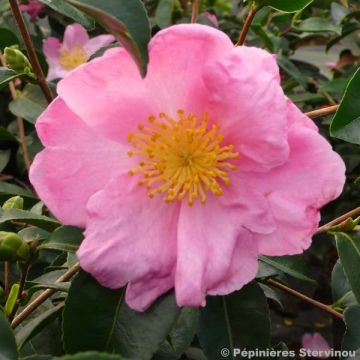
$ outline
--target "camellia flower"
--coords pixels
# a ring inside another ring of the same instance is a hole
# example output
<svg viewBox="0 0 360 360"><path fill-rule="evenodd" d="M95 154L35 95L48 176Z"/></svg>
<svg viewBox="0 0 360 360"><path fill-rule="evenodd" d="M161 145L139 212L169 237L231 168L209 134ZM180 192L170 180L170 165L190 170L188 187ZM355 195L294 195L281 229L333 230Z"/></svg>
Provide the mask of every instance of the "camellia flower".
<svg viewBox="0 0 360 360"><path fill-rule="evenodd" d="M37 121L36 127L45 149L36 156L30 172L31 181L39 195L56 217L65 224L85 227L85 238L77 254L82 267L106 287L119 288L127 284L126 301L133 309L144 310L158 297L174 287L178 306L204 306L206 295L229 294L256 277L259 255L287 255L300 253L310 245L312 236L319 222L319 208L340 194L344 183L344 163L318 131L316 127L284 94L280 85L279 71L275 58L264 50L242 46L236 48L224 33L214 28L197 24L185 24L170 27L158 33L152 40L149 47L150 60L147 77L143 79L129 54L122 48L111 49L104 55L75 70L58 84L58 96Z"/></svg>
<svg viewBox="0 0 360 360"><path fill-rule="evenodd" d="M30 17L30 21L35 21L38 15L43 12L46 7L45 5L41 3L37 0L28 0L27 4L20 4L20 10L23 12L27 12Z"/></svg>
<svg viewBox="0 0 360 360"><path fill-rule="evenodd" d="M43 46L43 50L49 65L49 70L47 80L51 80L65 77L70 71L87 62L91 55L92 55L102 47L109 44L115 40L112 35L100 35L90 39L85 29L79 24L73 24L66 27L62 44L56 37L50 37L45 40Z"/></svg>
<svg viewBox="0 0 360 360"><path fill-rule="evenodd" d="M302 348L307 350L308 351L313 352L317 352L319 358L328 358L331 350L329 345L325 339L318 333L317 333L312 334L308 333L303 336L302 341Z"/></svg>

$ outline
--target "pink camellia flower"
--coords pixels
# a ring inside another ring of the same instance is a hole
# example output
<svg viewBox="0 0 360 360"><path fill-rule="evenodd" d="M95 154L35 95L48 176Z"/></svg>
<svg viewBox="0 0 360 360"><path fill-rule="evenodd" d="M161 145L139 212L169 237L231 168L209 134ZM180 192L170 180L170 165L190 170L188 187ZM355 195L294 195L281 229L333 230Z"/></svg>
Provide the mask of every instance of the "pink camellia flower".
<svg viewBox="0 0 360 360"><path fill-rule="evenodd" d="M43 50L49 65L49 71L47 76L47 80L51 80L65 77L68 73L82 64L86 63L90 57L92 55L102 47L109 44L115 40L112 35L100 35L90 39L85 29L79 24L73 24L66 27L62 44L56 37L50 37L45 40L43 46Z"/></svg>
<svg viewBox="0 0 360 360"><path fill-rule="evenodd" d="M287 255L300 253L310 245L312 236L319 222L319 208L340 194L344 183L344 163L318 131L316 127L284 94L280 85L279 69L273 55L256 48L234 46L228 36L214 28L197 24L184 24L170 27L158 33L152 40L149 47L150 62L147 77L143 79L129 54L122 48L111 49L104 55L75 70L58 84L58 96L37 121L36 128L45 149L36 156L30 172L31 181L39 195L56 217L64 223L85 228L85 238L77 254L82 267L106 287L119 288L127 284L126 301L133 309L144 310L158 297L174 287L178 306L205 306L205 295L229 294L256 277L258 255Z"/></svg>
<svg viewBox="0 0 360 360"><path fill-rule="evenodd" d="M331 350L329 345L325 339L318 333L317 333L312 334L308 333L303 336L302 341L302 348L308 351L313 356L315 356L321 358L328 358Z"/></svg>
<svg viewBox="0 0 360 360"><path fill-rule="evenodd" d="M214 26L218 28L219 27L219 23L217 18L216 15L210 13L210 12L207 11L202 14L214 25Z"/></svg>
<svg viewBox="0 0 360 360"><path fill-rule="evenodd" d="M45 5L41 3L37 0L28 0L27 4L22 4L19 6L21 11L24 12L28 13L28 14L30 17L30 21L35 21L38 15L42 12L43 12L46 7Z"/></svg>

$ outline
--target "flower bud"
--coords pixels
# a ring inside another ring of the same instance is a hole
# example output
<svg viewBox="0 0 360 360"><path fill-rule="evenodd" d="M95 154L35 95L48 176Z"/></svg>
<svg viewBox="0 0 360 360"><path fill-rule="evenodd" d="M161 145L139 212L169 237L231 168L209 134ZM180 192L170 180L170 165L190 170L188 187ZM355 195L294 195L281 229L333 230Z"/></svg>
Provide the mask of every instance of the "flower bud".
<svg viewBox="0 0 360 360"><path fill-rule="evenodd" d="M11 69L15 71L20 74L22 74L26 76L28 80L36 80L36 76L33 72L32 67L28 59L17 47L18 46L14 46L10 47L6 47L4 51L4 57L6 65Z"/></svg>
<svg viewBox="0 0 360 360"><path fill-rule="evenodd" d="M0 261L26 261L30 259L30 250L29 245L16 234L16 233L0 231Z"/></svg>
<svg viewBox="0 0 360 360"><path fill-rule="evenodd" d="M15 196L8 199L8 200L4 202L3 207L2 205L3 210L14 209L23 209L23 207L24 201L22 197L18 196Z"/></svg>

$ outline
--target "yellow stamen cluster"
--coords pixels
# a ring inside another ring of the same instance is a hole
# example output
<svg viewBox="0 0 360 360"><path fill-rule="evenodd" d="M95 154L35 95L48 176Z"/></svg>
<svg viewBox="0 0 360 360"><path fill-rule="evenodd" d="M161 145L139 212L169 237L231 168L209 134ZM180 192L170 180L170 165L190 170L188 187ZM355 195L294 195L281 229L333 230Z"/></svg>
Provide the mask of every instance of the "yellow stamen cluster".
<svg viewBox="0 0 360 360"><path fill-rule="evenodd" d="M229 185L230 181L228 174L228 170L235 170L237 166L227 161L240 157L234 150L233 145L221 146L223 138L219 133L219 126L215 125L209 126L208 115L204 114L200 121L195 115L186 115L183 110L178 110L178 119L174 119L163 113L159 114L160 120L151 115L148 120L148 125L138 125L139 132L129 134L128 140L136 150L128 152L129 157L136 155L142 157L139 166L129 171L129 175L143 174L139 184L148 187L148 197L152 198L157 194L166 194L164 201L171 202L186 198L190 206L198 199L205 205L208 191L217 196L223 195L222 184Z"/></svg>
<svg viewBox="0 0 360 360"><path fill-rule="evenodd" d="M70 51L65 49L60 49L59 60L60 64L64 69L69 71L79 66L84 63L88 60L88 56L86 52L83 48L79 47L76 47Z"/></svg>

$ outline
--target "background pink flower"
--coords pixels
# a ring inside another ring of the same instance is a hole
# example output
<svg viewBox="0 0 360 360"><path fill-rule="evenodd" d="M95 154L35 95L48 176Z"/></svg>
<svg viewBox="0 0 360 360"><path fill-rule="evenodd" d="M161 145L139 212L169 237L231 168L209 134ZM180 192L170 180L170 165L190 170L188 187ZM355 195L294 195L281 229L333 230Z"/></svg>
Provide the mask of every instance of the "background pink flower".
<svg viewBox="0 0 360 360"><path fill-rule="evenodd" d="M204 306L206 296L227 294L242 287L256 276L258 255L281 255L298 254L308 248L320 218L318 209L341 193L344 182L344 163L318 131L316 126L285 96L281 88L279 71L275 58L264 50L242 46L235 48L229 38L219 30L198 24L173 26L158 33L150 43L150 61L147 78L142 79L134 62L123 48L112 49L103 56L75 70L58 84L58 97L41 116L36 125L39 136L45 148L35 159L30 172L30 178L39 195L53 213L65 224L85 227L85 239L78 253L82 268L92 274L104 287L119 288L127 284L126 301L134 309L145 310L156 298L174 287L178 306Z"/></svg>
<svg viewBox="0 0 360 360"><path fill-rule="evenodd" d="M45 5L41 3L37 0L28 0L28 3L26 4L21 4L20 6L20 10L29 14L30 18L31 21L35 21L37 16L42 12L43 12L46 7Z"/></svg>
<svg viewBox="0 0 360 360"><path fill-rule="evenodd" d="M318 333L314 333L312 334L308 333L303 335L302 342L302 348L312 351L317 352L329 352L331 349L329 345L325 339ZM321 354L320 358L325 358L330 357L323 354Z"/></svg>
<svg viewBox="0 0 360 360"><path fill-rule="evenodd" d="M44 41L43 50L49 65L48 80L65 77L69 72L82 64L86 63L90 56L92 55L102 47L109 44L115 40L112 35L100 35L90 39L85 29L79 24L68 25L64 34L64 38L62 43L56 37L50 37Z"/></svg>

